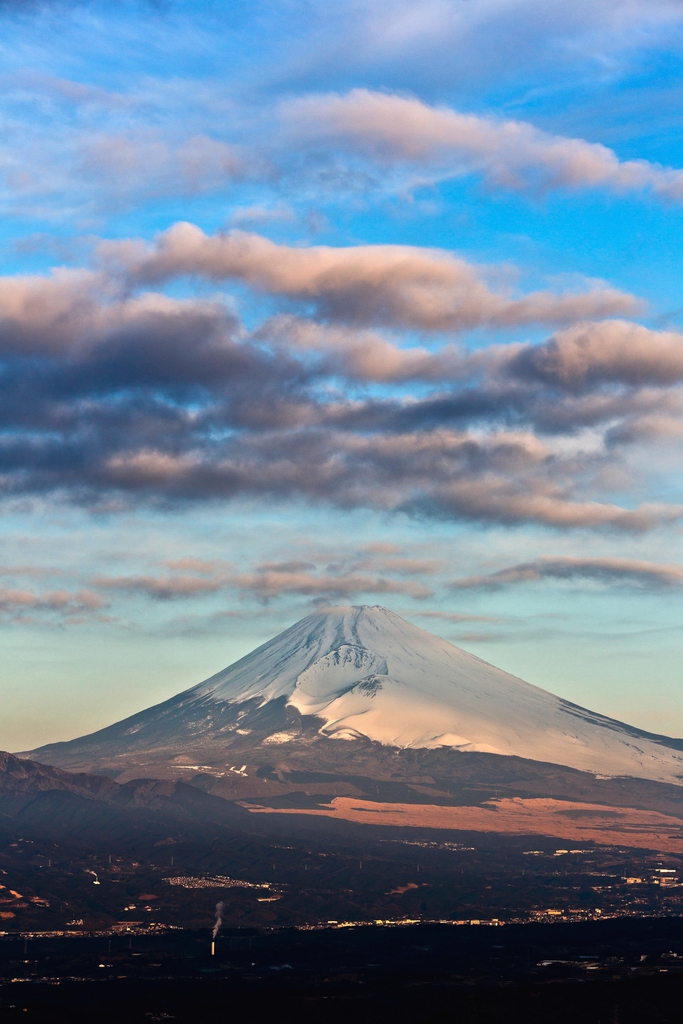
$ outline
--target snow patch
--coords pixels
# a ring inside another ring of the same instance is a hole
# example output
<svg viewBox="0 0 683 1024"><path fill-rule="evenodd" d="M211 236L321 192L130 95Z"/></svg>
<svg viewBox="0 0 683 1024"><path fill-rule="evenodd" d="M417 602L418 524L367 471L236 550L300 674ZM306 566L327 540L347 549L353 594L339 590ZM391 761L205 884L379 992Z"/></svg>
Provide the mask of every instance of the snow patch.
<svg viewBox="0 0 683 1024"><path fill-rule="evenodd" d="M290 742L297 738L297 732L276 732L265 738L262 742L265 744L278 744Z"/></svg>

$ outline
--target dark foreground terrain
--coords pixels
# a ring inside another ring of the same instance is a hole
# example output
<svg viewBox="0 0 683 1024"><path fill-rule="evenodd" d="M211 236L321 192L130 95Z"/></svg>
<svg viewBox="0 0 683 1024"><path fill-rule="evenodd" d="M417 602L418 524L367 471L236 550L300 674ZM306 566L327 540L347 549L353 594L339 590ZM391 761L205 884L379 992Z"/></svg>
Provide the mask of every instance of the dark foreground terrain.
<svg viewBox="0 0 683 1024"><path fill-rule="evenodd" d="M552 830L508 833L389 824L398 807L408 820L411 807L428 799L431 807L482 812L482 800L496 799L501 773L486 781L483 762L458 761L461 774L454 782L411 771L411 781L257 767L233 772L237 781L194 773L188 780L137 779L122 784L104 776L78 775L0 754L0 1023L20 1020L64 1024L145 1024L151 1021L205 1022L244 1021L459 1022L466 1024L671 1024L683 1020L683 854L678 848L683 817L679 788L580 779L589 808L568 801L563 826L554 779L546 818ZM359 812L381 804L386 825L310 815L351 793ZM625 844L613 834L620 814L643 830ZM507 779L509 799L527 799L530 768L523 779ZM209 931L217 902L223 905L223 925L212 957ZM660 828L638 824L641 809L667 815ZM578 844L565 838L584 818L592 835ZM500 803L487 812L502 822L505 811Z"/></svg>
<svg viewBox="0 0 683 1024"><path fill-rule="evenodd" d="M37 1021L63 1024L132 1024L156 1021L200 1022L247 1021L460 1021L475 1024L546 1024L673 1024L683 1017L683 919L643 919L595 923L510 925L503 927L427 925L386 928L368 926L349 929L261 931L233 930L220 933L212 958L209 931L185 931L162 935L36 939L6 938L0 942L0 1021Z"/></svg>
<svg viewBox="0 0 683 1024"><path fill-rule="evenodd" d="M597 820L617 821L620 780L612 780L611 803L564 813L570 824L587 820L593 836L580 844L556 834L479 832L389 824L397 806L410 812L410 788L405 783L377 782L355 775L354 788L382 800L383 815L364 813L366 823L310 815L311 805L324 808L330 794L314 790L339 790L339 781L288 780L292 792L269 799L287 802L287 813L251 813L240 801L206 792L198 786L205 781L137 780L121 785L106 777L73 774L0 754L0 933L123 931L137 933L171 928L196 929L211 926L216 902L225 902L225 927L258 928L315 925L331 922L500 920L505 922L576 921L606 917L677 917L683 913L683 853L663 850L683 823L680 786L659 794L678 816L673 826L633 835L634 846L614 841L614 826L594 827ZM554 802L545 818L549 830L563 820ZM439 799L479 801L482 794L463 791ZM240 777L240 785L265 785L260 775ZM500 808L481 812L500 822L506 813ZM376 805L361 796L353 801L360 811ZM425 781L413 784L413 790L430 788Z"/></svg>

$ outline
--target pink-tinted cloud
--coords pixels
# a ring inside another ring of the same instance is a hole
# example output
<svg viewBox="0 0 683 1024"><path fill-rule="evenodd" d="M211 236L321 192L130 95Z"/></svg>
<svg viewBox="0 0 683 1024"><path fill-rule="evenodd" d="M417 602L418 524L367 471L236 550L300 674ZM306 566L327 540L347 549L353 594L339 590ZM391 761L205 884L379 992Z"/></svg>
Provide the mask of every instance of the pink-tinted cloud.
<svg viewBox="0 0 683 1024"><path fill-rule="evenodd" d="M62 589L37 593L31 590L0 587L0 612L13 617L21 617L31 612L53 612L68 617L95 612L106 606L106 602L99 594L89 589L82 589L76 592L72 592Z"/></svg>
<svg viewBox="0 0 683 1024"><path fill-rule="evenodd" d="M641 160L620 161L615 152L598 143L548 134L528 123L460 113L447 107L432 107L414 98L356 88L346 94L311 95L284 103L281 113L291 132L300 140L340 146L388 165L402 160L423 166L427 164L453 176L480 172L493 185L524 192L536 193L558 188L605 188L618 193L651 191L662 198L675 201L683 200L683 172Z"/></svg>
<svg viewBox="0 0 683 1024"><path fill-rule="evenodd" d="M603 286L584 293L559 295L539 291L517 299L488 285L484 271L447 252L400 245L373 245L336 248L327 246L295 247L277 244L257 234L236 231L210 236L193 224L179 222L162 233L151 248L131 242L102 242L99 256L109 268L124 270L132 281L141 284L159 283L182 275L195 275L212 281L239 280L262 292L314 305L321 317L358 324L377 324L433 331L457 331L485 325L499 327L536 323L564 323L579 319L635 312L639 305L633 296Z"/></svg>
<svg viewBox="0 0 683 1024"><path fill-rule="evenodd" d="M391 593L406 594L418 600L432 595L431 589L416 581L399 580L357 571L320 572L313 563L301 561L262 564L251 572L237 573L216 572L211 576L208 567L202 576L177 575L158 577L150 575L140 575L116 577L100 577L92 583L99 589L124 591L143 594L157 600L192 599L230 589L254 596L265 601L283 594L295 594L323 598L350 597L359 593ZM397 575L404 575L399 565Z"/></svg>
<svg viewBox="0 0 683 1024"><path fill-rule="evenodd" d="M254 572L236 575L231 582L243 592L251 594L262 600L267 600L283 594L298 594L312 597L329 598L349 597L361 593L385 594L389 593L404 594L417 599L425 599L433 595L433 591L424 585L413 581L394 580L359 572L342 573L335 575L295 569L286 564L263 567Z"/></svg>
<svg viewBox="0 0 683 1024"><path fill-rule="evenodd" d="M356 329L340 325L331 325L287 314L279 314L266 322L254 335L255 339L295 351L303 356L314 354L319 357L322 370L354 380L384 383L416 381L436 382L467 377L475 368L477 357L469 358L460 347L450 344L433 351L420 346L405 348L374 331Z"/></svg>

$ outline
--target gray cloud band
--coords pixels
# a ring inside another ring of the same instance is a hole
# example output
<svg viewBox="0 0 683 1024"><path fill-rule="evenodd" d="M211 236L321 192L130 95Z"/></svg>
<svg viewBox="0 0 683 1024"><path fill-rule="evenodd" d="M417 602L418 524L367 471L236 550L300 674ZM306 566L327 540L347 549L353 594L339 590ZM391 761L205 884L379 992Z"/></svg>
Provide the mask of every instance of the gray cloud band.
<svg viewBox="0 0 683 1024"><path fill-rule="evenodd" d="M150 248L117 244L105 252L109 270L59 271L47 277L0 278L0 487L5 494L55 492L95 504L116 494L127 500L196 501L264 496L504 524L535 522L551 526L643 530L680 517L681 508L654 502L629 510L600 497L604 472L622 446L676 436L682 423L683 337L676 332L657 332L623 320L585 321L562 328L542 344L491 345L471 352L451 342L439 348L404 347L373 329L280 314L248 334L224 297L178 300L158 293L126 291L134 276L147 277L160 258L166 275L192 267L211 276L214 258L242 259L261 268L255 288L273 287L277 295L350 296L359 287L366 321L381 318L397 296L414 308L413 322L424 314L423 287L431 288L435 274L465 272L451 256L403 247L291 250L251 236L209 238L186 224ZM373 266L380 269L373 313L362 276ZM588 447L575 440L559 444L587 428L599 432ZM457 315L458 293L449 296L451 315L461 324L470 314ZM177 262L189 246L196 245L195 263ZM509 302L481 284L487 302ZM601 308L613 300L602 290Z"/></svg>

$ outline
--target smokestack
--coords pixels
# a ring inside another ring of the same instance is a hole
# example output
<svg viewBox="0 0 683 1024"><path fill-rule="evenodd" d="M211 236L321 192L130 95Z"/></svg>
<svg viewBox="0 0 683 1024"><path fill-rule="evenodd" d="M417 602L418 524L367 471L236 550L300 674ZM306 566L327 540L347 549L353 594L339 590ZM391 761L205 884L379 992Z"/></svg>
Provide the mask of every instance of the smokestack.
<svg viewBox="0 0 683 1024"><path fill-rule="evenodd" d="M211 956L214 956L215 954L215 942L216 941L212 940L211 945Z"/></svg>

